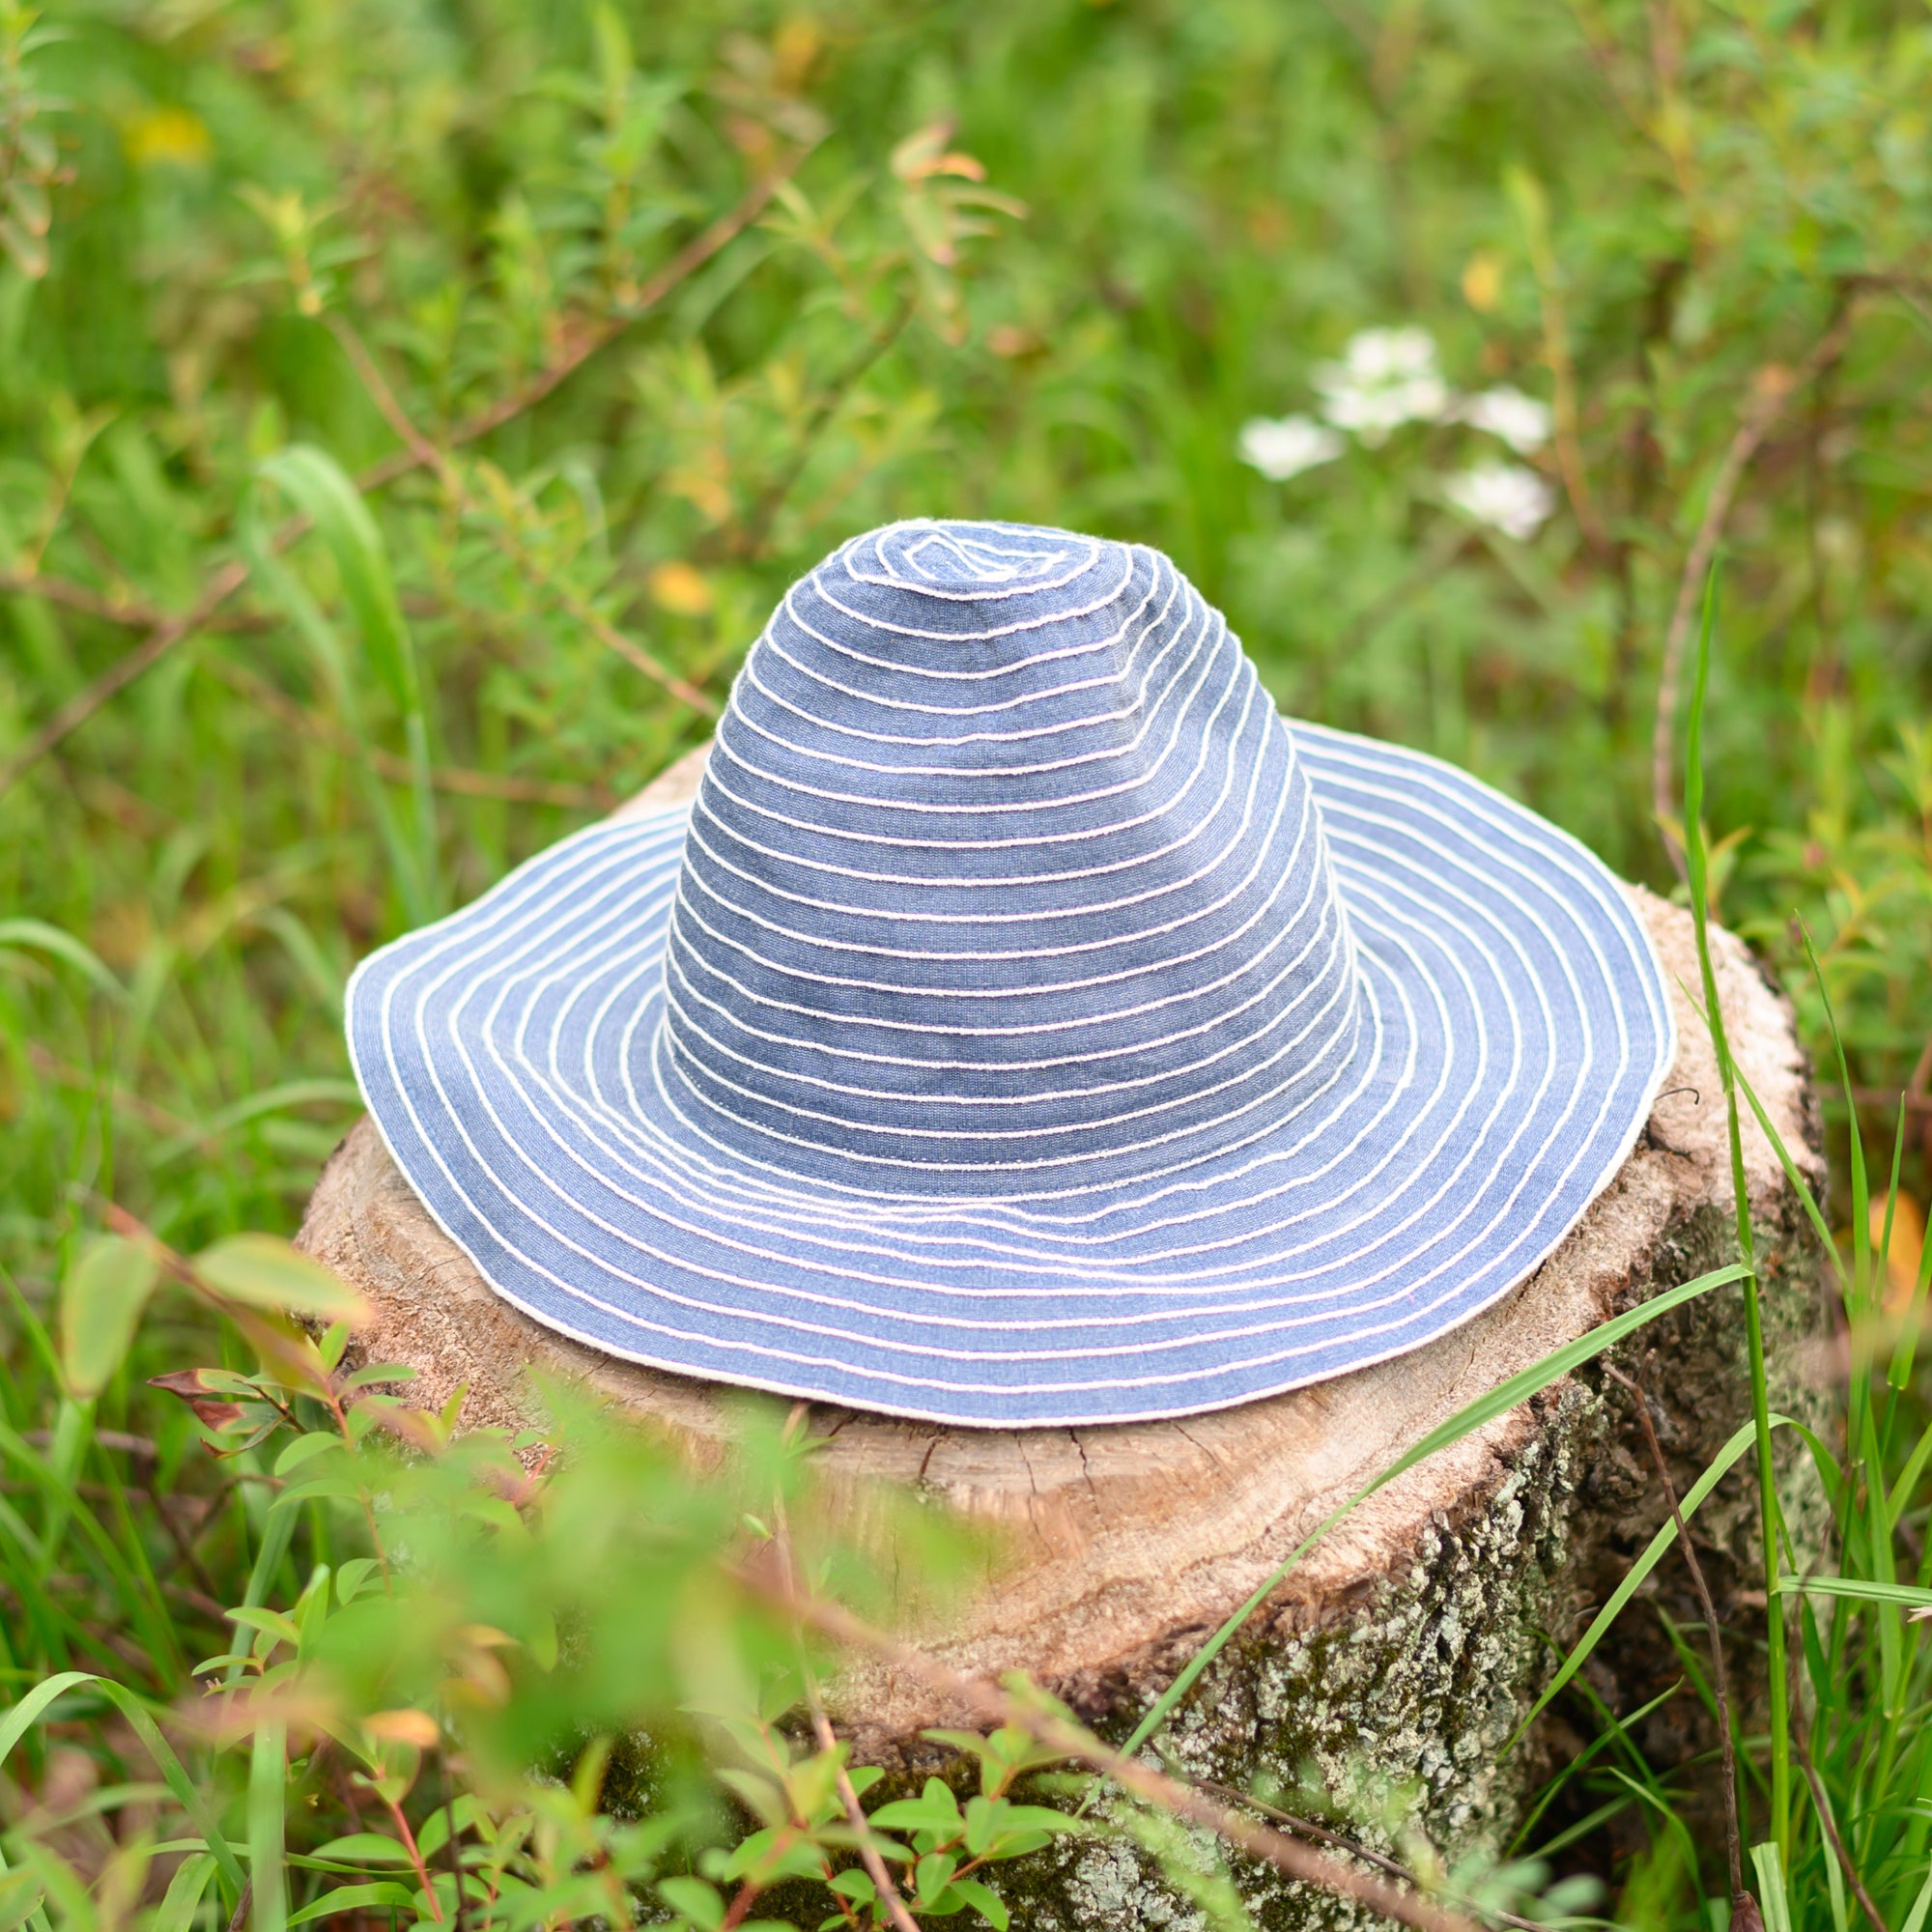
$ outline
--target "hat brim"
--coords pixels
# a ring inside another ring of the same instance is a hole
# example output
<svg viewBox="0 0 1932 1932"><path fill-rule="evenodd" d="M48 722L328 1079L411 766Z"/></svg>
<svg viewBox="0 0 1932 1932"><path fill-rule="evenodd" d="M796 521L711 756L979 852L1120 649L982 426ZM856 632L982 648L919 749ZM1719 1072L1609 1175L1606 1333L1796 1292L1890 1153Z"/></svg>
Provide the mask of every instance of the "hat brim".
<svg viewBox="0 0 1932 1932"><path fill-rule="evenodd" d="M1352 1052L1297 1110L1208 1161L1063 1198L925 1199L790 1176L709 1140L678 1108L656 1065L665 946L688 814L685 807L585 829L535 857L468 908L383 949L359 967L347 993L351 1058L379 1130L412 1187L496 1291L539 1322L610 1354L707 1379L933 1421L993 1427L1140 1422L1230 1406L1327 1378L1418 1348L1464 1322L1526 1278L1550 1254L1627 1158L1676 1049L1671 1006L1653 946L1615 878L1576 839L1464 774L1420 753L1297 723L1290 728L1317 800L1362 974L1364 1018Z"/></svg>

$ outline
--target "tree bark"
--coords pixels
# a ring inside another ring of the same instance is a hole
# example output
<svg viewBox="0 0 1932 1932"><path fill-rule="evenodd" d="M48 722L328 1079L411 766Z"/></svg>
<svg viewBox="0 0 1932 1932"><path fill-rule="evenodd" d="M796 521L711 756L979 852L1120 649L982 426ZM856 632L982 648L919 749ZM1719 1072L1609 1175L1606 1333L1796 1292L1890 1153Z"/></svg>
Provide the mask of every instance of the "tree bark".
<svg viewBox="0 0 1932 1932"><path fill-rule="evenodd" d="M1455 1410L1610 1316L1733 1257L1724 1110L1708 1037L1683 988L1698 979L1690 915L1633 886L1631 898L1658 944L1678 1010L1679 1060L1628 1163L1551 1259L1501 1303L1424 1350L1306 1389L1166 1424L1008 1431L946 1427L815 1405L809 1414L829 1506L863 1538L890 1539L881 1486L945 1503L990 1532L981 1585L942 1611L905 1585L901 1609L911 1633L963 1670L1026 1670L1105 1731L1122 1738L1200 1645L1320 1520ZM1158 1742L1186 1772L1246 1790L1263 1776L1291 1791L1312 1773L1355 1818L1341 1830L1386 1849L1386 1793L1406 1788L1415 1828L1448 1860L1502 1848L1566 1735L1554 1721L1506 1758L1501 1748L1575 1637L1667 1512L1626 1398L1587 1368L1387 1485L1315 1548L1201 1678ZM497 1297L417 1202L365 1119L324 1170L299 1241L362 1290L376 1313L354 1346L359 1359L411 1363L424 1406L439 1407L460 1384L469 1426L540 1425L529 1369L582 1386L710 1462L732 1428L728 1391L598 1355L541 1327ZM1614 1358L1647 1389L1680 1493L1750 1411L1738 1290L1720 1289L1645 1329ZM1018 1924L1051 1932L1198 1921L1143 1857L1117 1841L1071 1840L1001 1872ZM1823 1260L1771 1147L1747 1119L1745 1156L1759 1239L1775 1406L1815 1413L1823 1399L1795 1374L1823 1317ZM1789 1009L1731 934L1715 933L1719 987L1741 1068L1812 1185L1822 1182L1821 1135ZM862 1756L913 1779L947 1760L919 1731L953 1719L916 1685L863 1662L836 1689L833 1713ZM1621 1619L1589 1673L1596 1693L1626 1712L1681 1675L1656 1610L1638 1604ZM1700 1512L1695 1527L1727 1623L1755 1568L1747 1457ZM1246 1867L1236 1877L1264 1925L1337 1922L1347 1910ZM1689 1686L1639 1735L1663 1763L1709 1742ZM674 765L624 813L695 793L702 752ZM1698 1620L1673 1554L1649 1586L1680 1622ZM1818 1535L1818 1503L1801 1490L1787 1497L1801 1548ZM1747 1702L1755 1645L1730 1653Z"/></svg>

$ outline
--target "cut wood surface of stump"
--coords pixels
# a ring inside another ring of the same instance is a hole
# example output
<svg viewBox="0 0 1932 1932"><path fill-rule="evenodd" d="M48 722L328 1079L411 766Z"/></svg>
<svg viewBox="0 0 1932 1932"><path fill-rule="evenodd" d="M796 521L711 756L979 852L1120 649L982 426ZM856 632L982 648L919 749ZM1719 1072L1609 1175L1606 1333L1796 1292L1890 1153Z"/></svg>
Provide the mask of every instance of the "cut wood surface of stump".
<svg viewBox="0 0 1932 1932"><path fill-rule="evenodd" d="M1708 1037L1684 989L1699 982L1690 914L1634 886L1631 899L1656 942L1677 1013L1678 1058L1630 1159L1553 1256L1499 1304L1420 1350L1313 1386L1224 1410L1161 1423L1010 1430L953 1427L813 1405L821 1481L861 1540L886 1520L880 1486L911 1487L992 1529L984 1586L912 1635L959 1669L992 1675L1022 1668L1104 1730L1122 1737L1203 1642L1321 1520L1458 1409L1614 1314L1732 1258L1732 1201L1724 1106ZM1389 1483L1329 1533L1275 1589L1180 1704L1160 1744L1179 1768L1243 1790L1264 1775L1290 1788L1311 1768L1337 1794L1412 1787L1416 1824L1446 1858L1502 1847L1560 1738L1545 1734L1506 1756L1502 1748L1569 1644L1667 1512L1626 1399L1586 1369ZM522 1428L542 1420L528 1371L578 1383L710 1461L732 1427L728 1391L598 1354L539 1325L498 1298L420 1205L365 1118L324 1170L299 1242L366 1293L375 1315L355 1345L359 1359L412 1364L422 1405L436 1408L463 1384L467 1424ZM1644 1385L1681 1492L1750 1411L1738 1290L1727 1287L1649 1325L1614 1358ZM1199 1917L1124 1843L1074 1839L1003 1873L1016 1924L1050 1931L1194 1923ZM1739 1066L1801 1168L1820 1180L1819 1129L1789 1009L1731 934L1713 932L1719 987ZM1822 1308L1821 1258L1773 1150L1747 1115L1744 1137L1774 1361L1800 1359ZM836 1715L861 1756L906 1775L944 1767L922 1728L959 1719L916 1683L861 1663L838 1687ZM1621 1711L1662 1690L1679 1674L1655 1612L1639 1605L1623 1618L1592 1667L1595 1689ZM1720 1595L1749 1586L1754 1520L1740 1471L1704 1505L1697 1533ZM1267 1872L1242 1869L1239 1885L1264 1926L1334 1921L1349 1912ZM1703 1742L1688 1691L1652 1720L1644 1742L1666 1760ZM702 773L702 750L677 763L618 814L689 800ZM1796 1384L1774 1390L1775 1406L1816 1406Z"/></svg>

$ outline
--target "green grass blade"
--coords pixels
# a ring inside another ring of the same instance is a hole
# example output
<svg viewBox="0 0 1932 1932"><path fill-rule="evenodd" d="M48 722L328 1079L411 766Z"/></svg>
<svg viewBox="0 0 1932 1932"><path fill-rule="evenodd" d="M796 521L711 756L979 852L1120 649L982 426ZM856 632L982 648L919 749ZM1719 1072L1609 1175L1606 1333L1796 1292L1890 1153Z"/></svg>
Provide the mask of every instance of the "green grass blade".
<svg viewBox="0 0 1932 1932"><path fill-rule="evenodd" d="M156 1167L164 1165L260 1117L292 1108L317 1104L332 1104L340 1108L361 1110L361 1095L354 1082L325 1075L283 1082L230 1104L156 1147L149 1157Z"/></svg>
<svg viewBox="0 0 1932 1932"><path fill-rule="evenodd" d="M1613 1719L1545 1785L1528 1814L1510 1841L1509 1854L1512 1858L1520 1850L1548 1807L1573 1777L1583 1769L1622 1732L1626 1732L1666 1703L1684 1687L1681 1679L1625 1718ZM1557 1840L1537 1848L1537 1855L1547 1860L1561 1842L1569 1842L1572 1832L1566 1831Z"/></svg>
<svg viewBox="0 0 1932 1932"><path fill-rule="evenodd" d="M22 1736L63 1693L80 1685L97 1681L90 1672L65 1671L43 1681L0 1717L0 1763L4 1761Z"/></svg>
<svg viewBox="0 0 1932 1932"><path fill-rule="evenodd" d="M1459 1441L1654 1320L1702 1294L1742 1277L1743 1267L1733 1264L1672 1289L1581 1336L1512 1377L1446 1420L1317 1525L1198 1651L1151 1708L1122 1748L1128 1756L1140 1749L1242 1625L1315 1545L1371 1495L1435 1453Z"/></svg>
<svg viewBox="0 0 1932 1932"><path fill-rule="evenodd" d="M36 951L49 954L74 967L91 984L118 1005L126 1006L128 994L120 980L93 951L62 928L44 921L25 916L0 920L0 948Z"/></svg>
<svg viewBox="0 0 1932 1932"><path fill-rule="evenodd" d="M231 1887L231 1901L242 1891L244 1875L208 1808L204 1796L158 1727L143 1700L116 1681L87 1672L66 1671L43 1681L0 1718L0 1763L24 1734L64 1692L83 1685L94 1685L120 1710L140 1740Z"/></svg>
<svg viewBox="0 0 1932 1932"><path fill-rule="evenodd" d="M255 1608L265 1604L274 1577L289 1549L298 1513L295 1510L271 1508L267 1516L241 1607ZM223 1682L232 1686L240 1681L244 1666L239 1661L228 1667Z"/></svg>
<svg viewBox="0 0 1932 1932"><path fill-rule="evenodd" d="M228 1889L230 1908L243 1889L243 1873L207 1803L203 1789L191 1777L142 1700L121 1684L99 1679L100 1690L120 1710L148 1751L191 1825L199 1832Z"/></svg>
<svg viewBox="0 0 1932 1932"><path fill-rule="evenodd" d="M1811 1188L1742 1069L1734 1069L1738 1088L1746 1099L1818 1237L1828 1263L1838 1279L1841 1292L1849 1285L1833 1235ZM1932 1241L1927 1242L1927 1251L1932 1253Z"/></svg>
<svg viewBox="0 0 1932 1932"><path fill-rule="evenodd" d="M1758 1878L1760 1892L1759 1901L1766 1932L1792 1932L1792 1920L1781 1857L1776 1842L1766 1842L1751 1847L1750 1858Z"/></svg>
<svg viewBox="0 0 1932 1932"><path fill-rule="evenodd" d="M1838 1061L1841 1091L1847 1110L1848 1158L1852 1195L1853 1264L1846 1314L1856 1330L1876 1316L1881 1303L1883 1283L1875 1263L1870 1234L1869 1187L1851 1071L1823 968L1809 931L1801 925L1804 952L1819 994L1833 1049ZM1848 1369L1848 1471L1856 1485L1858 1461L1867 1455L1871 1396L1870 1363L1855 1349ZM1880 1473L1873 1468L1872 1481L1883 1482Z"/></svg>
<svg viewBox="0 0 1932 1932"><path fill-rule="evenodd" d="M1833 1919L1833 1932L1850 1932L1851 1913L1843 1873L1836 1856L1826 1856L1821 1860L1827 1876L1829 1903ZM1815 1784L1807 1777L1804 1787L1820 1819L1821 1835L1835 1829L1835 1820L1821 1779Z"/></svg>
<svg viewBox="0 0 1932 1932"><path fill-rule="evenodd" d="M1802 1576L1786 1572L1777 1578L1777 1585L1780 1595L1825 1596L1914 1609L1932 1610L1932 1589L1855 1577L1821 1576Z"/></svg>
<svg viewBox="0 0 1932 1932"><path fill-rule="evenodd" d="M51 1932L50 1924L45 1913L43 1893L41 1898L24 1916L19 1922L28 1928L28 1932ZM12 1876L12 1870L3 1853L0 1853L0 1880Z"/></svg>
<svg viewBox="0 0 1932 1932"><path fill-rule="evenodd" d="M1546 1708L1573 1679L1677 1537L1675 1519L1666 1519L1573 1649L1503 1748L1503 1755L1512 1750ZM1755 1441L1755 1421L1740 1426L1682 1498L1679 1508L1687 1522L1722 1478Z"/></svg>
<svg viewBox="0 0 1932 1932"><path fill-rule="evenodd" d="M211 1856L204 1854L185 1858L174 1873L149 1932L189 1932L199 1914L201 1898L215 1868L215 1860Z"/></svg>
<svg viewBox="0 0 1932 1932"><path fill-rule="evenodd" d="M356 485L329 453L313 445L296 443L262 461L257 473L295 502L309 519L328 548L360 639L364 664L394 704L403 724L415 810L415 883L422 899L410 910L419 923L440 909L436 818L427 719L413 643L401 609L382 535Z"/></svg>
<svg viewBox="0 0 1932 1932"><path fill-rule="evenodd" d="M412 643L398 602L382 535L360 493L333 457L315 445L298 443L283 449L260 463L259 474L279 489L308 517L332 555L371 669L404 717L420 711L421 696Z"/></svg>
<svg viewBox="0 0 1932 1932"><path fill-rule="evenodd" d="M1926 1875L1908 1917L1899 1928L1899 1932L1923 1932L1929 1913L1932 1913L1932 1865L1928 1865Z"/></svg>
<svg viewBox="0 0 1932 1932"><path fill-rule="evenodd" d="M1745 1270L1741 1278L1757 1454L1760 1520L1767 1603L1767 1650L1770 1715L1773 1835L1781 1859L1788 1864L1791 1840L1791 1755L1785 1634L1776 1596L1781 1516L1776 1484L1764 1344L1749 1198L1743 1155L1735 1064L1730 1053L1711 950L1707 855L1703 835L1703 734L1717 608L1718 565L1714 562L1707 582L1687 725L1684 835L1686 865L1707 1021L1724 1097L1738 1247Z"/></svg>
<svg viewBox="0 0 1932 1932"><path fill-rule="evenodd" d="M14 1463L43 1491L63 1527L74 1526L99 1561L101 1575L114 1594L132 1630L148 1655L178 1675L185 1672L185 1662L166 1605L144 1586L140 1575L71 1484L63 1483L48 1463L12 1430L0 1424L0 1456ZM43 1538L43 1560L50 1565L58 1559L58 1548Z"/></svg>
<svg viewBox="0 0 1932 1932"><path fill-rule="evenodd" d="M1932 1459L1932 1423L1921 1432L1918 1439L1901 1470L1889 1497L1889 1514L1895 1520L1905 1510L1927 1464ZM1927 1241L1928 1250L1932 1250L1932 1240Z"/></svg>
<svg viewBox="0 0 1932 1932"><path fill-rule="evenodd" d="M284 1799L287 1775L285 1723L280 1718L258 1719L252 1744L247 1807L251 1879L253 1887L250 1921L252 1932L286 1932L288 1904L284 1837Z"/></svg>

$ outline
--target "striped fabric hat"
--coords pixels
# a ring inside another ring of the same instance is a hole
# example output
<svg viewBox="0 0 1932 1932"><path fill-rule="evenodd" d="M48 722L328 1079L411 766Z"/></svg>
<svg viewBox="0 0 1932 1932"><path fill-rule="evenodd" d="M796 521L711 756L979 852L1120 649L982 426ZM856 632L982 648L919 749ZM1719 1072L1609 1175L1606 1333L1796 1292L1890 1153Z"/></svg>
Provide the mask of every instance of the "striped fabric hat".
<svg viewBox="0 0 1932 1932"><path fill-rule="evenodd" d="M1575 839L1456 770L1416 753L1279 717L1229 627L1160 553L1047 528L920 520L849 542L787 593L739 675L696 803L582 831L529 861L474 904L367 959L349 989L349 1041L368 1105L404 1175L497 1293L538 1321L609 1353L710 1379L938 1421L996 1426L1102 1423L1180 1415L1275 1393L1418 1348L1492 1303L1547 1257L1625 1160L1674 1049L1661 967L1614 878Z"/></svg>

